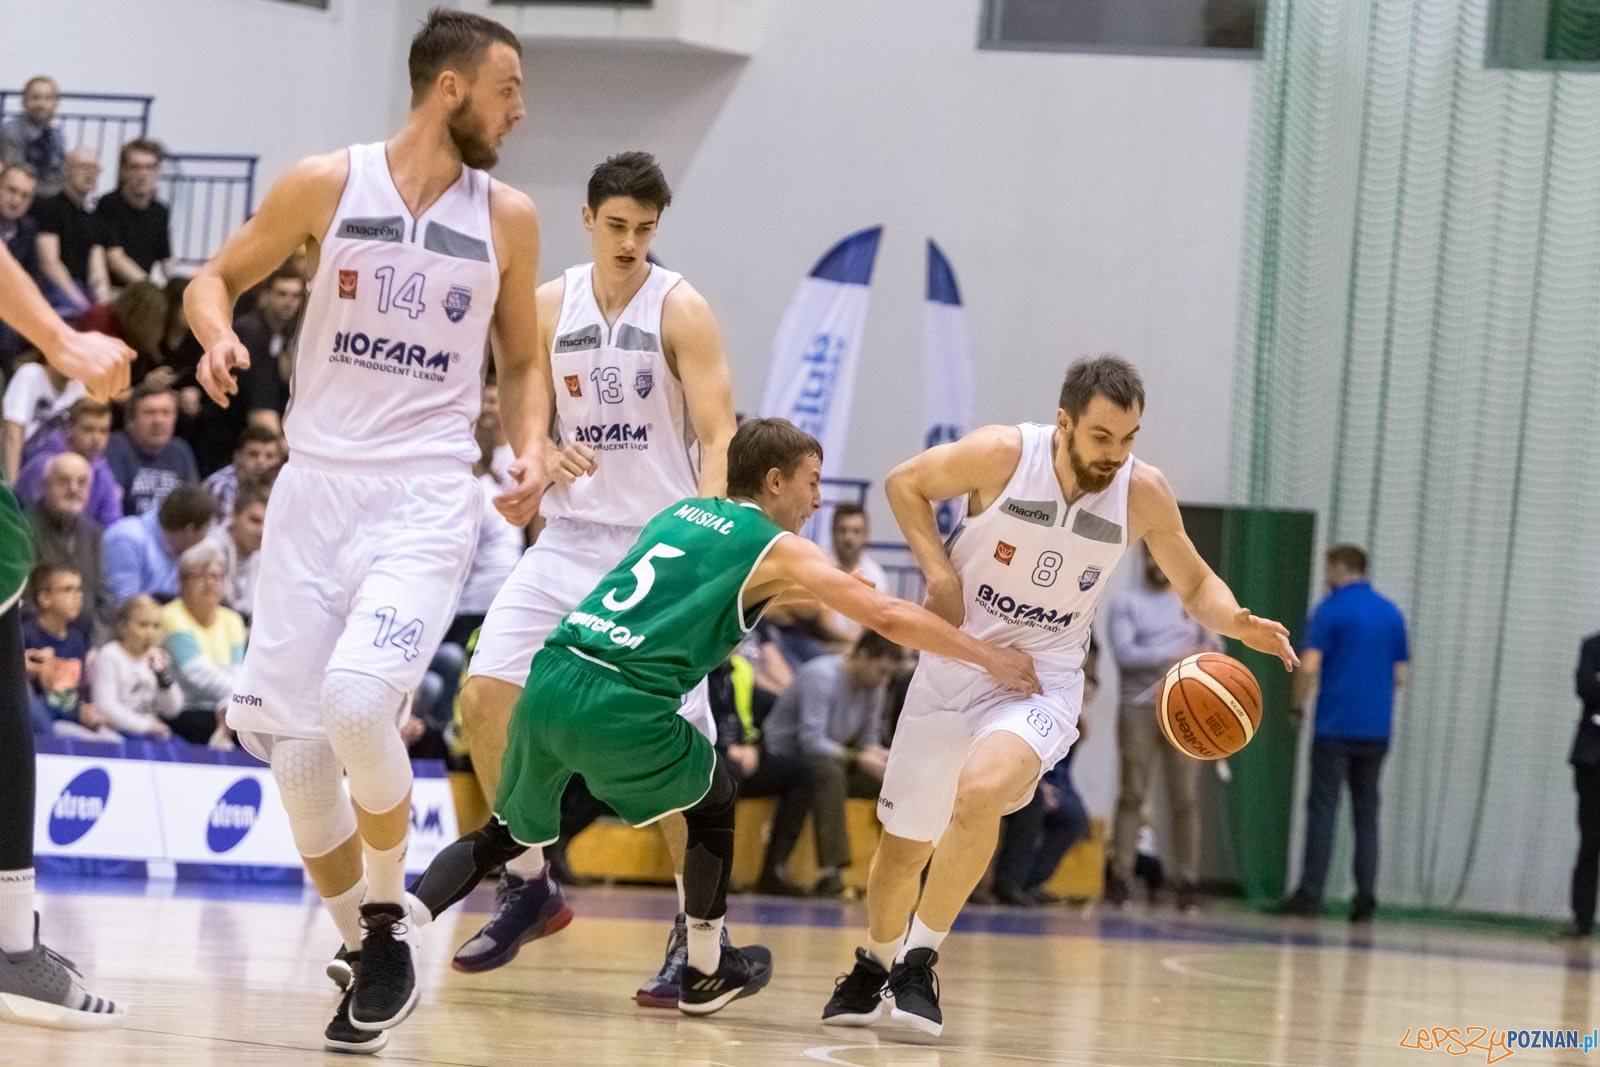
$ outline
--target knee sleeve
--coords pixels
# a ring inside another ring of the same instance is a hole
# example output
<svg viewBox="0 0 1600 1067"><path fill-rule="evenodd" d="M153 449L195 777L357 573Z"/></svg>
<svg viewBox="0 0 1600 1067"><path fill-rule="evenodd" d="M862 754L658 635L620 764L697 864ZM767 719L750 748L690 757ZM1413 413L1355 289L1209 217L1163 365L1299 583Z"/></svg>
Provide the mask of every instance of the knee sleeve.
<svg viewBox="0 0 1600 1067"><path fill-rule="evenodd" d="M272 745L271 770L286 812L297 849L304 856L314 859L328 854L349 839L357 830L355 814L341 784L342 774L339 760L326 742L281 738Z"/></svg>
<svg viewBox="0 0 1600 1067"><path fill-rule="evenodd" d="M342 670L329 671L320 690L329 744L348 774L351 796L364 810L375 813L388 812L402 801L411 788L412 778L408 755L399 735L399 718L404 697L378 677Z"/></svg>
<svg viewBox="0 0 1600 1067"><path fill-rule="evenodd" d="M684 879L686 913L692 918L717 919L726 913L726 899L734 853L734 824L737 783L719 755L708 792L698 804L684 812L688 830L688 848L685 856Z"/></svg>
<svg viewBox="0 0 1600 1067"><path fill-rule="evenodd" d="M486 826L459 839L439 852L411 890L418 897L435 917L468 894L488 872L526 852L528 847L519 844L512 838L507 827L496 818L491 818Z"/></svg>

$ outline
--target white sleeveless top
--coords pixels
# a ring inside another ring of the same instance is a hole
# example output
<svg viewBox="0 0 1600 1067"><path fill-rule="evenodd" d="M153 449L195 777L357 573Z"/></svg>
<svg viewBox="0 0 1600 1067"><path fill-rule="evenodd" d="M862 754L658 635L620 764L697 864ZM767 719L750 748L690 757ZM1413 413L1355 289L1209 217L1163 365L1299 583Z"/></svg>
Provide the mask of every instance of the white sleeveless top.
<svg viewBox="0 0 1600 1067"><path fill-rule="evenodd" d="M419 218L413 218L393 183L383 142L349 147L350 173L331 226L321 240L321 254L300 332L284 432L295 460L395 474L464 471L479 457L472 430L480 409L484 357L500 281L490 222L490 178L485 172L464 167L457 182Z"/></svg>
<svg viewBox="0 0 1600 1067"><path fill-rule="evenodd" d="M542 509L546 515L624 527L642 527L669 504L697 494L699 457L682 385L668 368L664 353L662 311L665 299L682 277L652 264L648 277L613 325L607 323L593 294L591 263L565 271L563 302L551 352L558 440L562 443L583 442L596 452L596 471L565 486L555 486L545 495Z"/></svg>
<svg viewBox="0 0 1600 1067"><path fill-rule="evenodd" d="M982 513L966 518L949 541L950 558L961 580L965 606L963 630L974 637L1030 652L1042 680L1081 671L1097 606L1110 574L1127 548L1128 497L1133 458L1129 456L1106 489L1081 496L1068 506L1052 465L1053 425L1021 424L1022 452L1017 468L998 499Z"/></svg>

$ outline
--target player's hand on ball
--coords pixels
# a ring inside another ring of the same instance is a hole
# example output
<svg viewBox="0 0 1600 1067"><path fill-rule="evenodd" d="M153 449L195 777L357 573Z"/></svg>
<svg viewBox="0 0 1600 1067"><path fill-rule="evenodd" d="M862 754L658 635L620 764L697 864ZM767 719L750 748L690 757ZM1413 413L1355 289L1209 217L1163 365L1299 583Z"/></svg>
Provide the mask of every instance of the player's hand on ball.
<svg viewBox="0 0 1600 1067"><path fill-rule="evenodd" d="M1293 671L1300 663L1290 641L1287 629L1279 622L1254 616L1246 608L1241 608L1235 620L1235 636L1249 647L1259 652L1278 657L1284 664L1286 671Z"/></svg>
<svg viewBox="0 0 1600 1067"><path fill-rule="evenodd" d="M596 454L589 446L577 442L573 442L555 451L549 464L552 478L558 483L564 485L570 484L580 477L593 474L596 469Z"/></svg>
<svg viewBox="0 0 1600 1067"><path fill-rule="evenodd" d="M196 370L197 382L210 398L221 407L228 408L231 397L239 391L235 373L250 368L250 359L248 350L236 337L217 342L206 351Z"/></svg>
<svg viewBox="0 0 1600 1067"><path fill-rule="evenodd" d="M128 391L130 381L131 364L135 356L133 350L121 341L102 334L65 331L53 352L47 353L48 362L70 379L82 382L90 398L104 404Z"/></svg>
<svg viewBox="0 0 1600 1067"><path fill-rule="evenodd" d="M527 456L516 460L508 470L507 475L513 485L493 500L496 510L510 523L519 528L527 526L538 513L543 494L550 482L543 456L535 449Z"/></svg>
<svg viewBox="0 0 1600 1067"><path fill-rule="evenodd" d="M964 605L960 580L953 573L949 575L930 576L923 607L958 628L964 620Z"/></svg>
<svg viewBox="0 0 1600 1067"><path fill-rule="evenodd" d="M1017 649L990 645L990 656L985 670L1005 689L1029 695L1042 693L1042 687L1037 676L1033 659L1030 655Z"/></svg>

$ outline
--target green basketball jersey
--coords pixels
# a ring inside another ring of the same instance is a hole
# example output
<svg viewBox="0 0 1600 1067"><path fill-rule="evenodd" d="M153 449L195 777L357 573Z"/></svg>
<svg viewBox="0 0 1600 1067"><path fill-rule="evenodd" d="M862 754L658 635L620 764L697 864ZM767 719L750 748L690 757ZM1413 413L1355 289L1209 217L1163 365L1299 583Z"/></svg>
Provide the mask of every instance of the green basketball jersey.
<svg viewBox="0 0 1600 1067"><path fill-rule="evenodd" d="M19 504L9 488L0 483L0 612L9 609L20 596L33 563L33 549L30 525Z"/></svg>
<svg viewBox="0 0 1600 1067"><path fill-rule="evenodd" d="M554 631L546 644L564 646L615 668L627 684L648 693L680 698L725 660L760 615L760 606L744 602L744 583L782 531L756 505L717 498L681 500L652 518L629 553Z"/></svg>

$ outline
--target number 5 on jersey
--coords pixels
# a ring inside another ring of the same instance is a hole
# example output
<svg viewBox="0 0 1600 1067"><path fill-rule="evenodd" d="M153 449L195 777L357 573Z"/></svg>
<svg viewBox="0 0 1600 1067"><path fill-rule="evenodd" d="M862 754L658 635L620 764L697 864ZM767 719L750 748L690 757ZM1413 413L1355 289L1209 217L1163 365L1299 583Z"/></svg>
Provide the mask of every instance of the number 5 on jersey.
<svg viewBox="0 0 1600 1067"><path fill-rule="evenodd" d="M656 573L652 559L672 559L684 556L685 552L664 543L660 543L650 548L631 568L637 584L632 594L622 601L617 599L618 589L611 589L603 599L604 606L615 613L625 611L639 603L648 595L656 580Z"/></svg>

